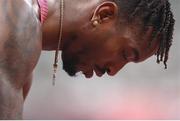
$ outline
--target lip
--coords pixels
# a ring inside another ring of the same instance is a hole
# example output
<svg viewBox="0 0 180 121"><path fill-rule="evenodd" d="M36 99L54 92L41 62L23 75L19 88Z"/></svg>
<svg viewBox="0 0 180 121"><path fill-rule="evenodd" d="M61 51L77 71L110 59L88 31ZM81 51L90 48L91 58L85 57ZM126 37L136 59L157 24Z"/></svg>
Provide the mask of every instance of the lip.
<svg viewBox="0 0 180 121"><path fill-rule="evenodd" d="M102 68L97 65L95 65L94 68L94 70L96 74L98 77L102 77L106 72L106 70Z"/></svg>
<svg viewBox="0 0 180 121"><path fill-rule="evenodd" d="M98 71L96 69L95 72L98 77L102 77L103 75L104 74Z"/></svg>
<svg viewBox="0 0 180 121"><path fill-rule="evenodd" d="M88 68L90 69L83 67L85 66L78 66L79 69L77 69L83 73L81 74L84 74L86 78L92 78L94 74L94 71L98 77L102 77L106 72L106 69L101 67L97 65L94 65L94 68Z"/></svg>
<svg viewBox="0 0 180 121"><path fill-rule="evenodd" d="M83 72L83 74L84 74L86 78L92 78L94 74L92 69L91 71L90 69L90 71Z"/></svg>
<svg viewBox="0 0 180 121"><path fill-rule="evenodd" d="M92 77L94 73L93 74L93 69L92 69L88 67L87 68L87 64L80 64L76 66L77 70L77 72L82 72L80 73L85 74L83 75L87 78L91 78Z"/></svg>

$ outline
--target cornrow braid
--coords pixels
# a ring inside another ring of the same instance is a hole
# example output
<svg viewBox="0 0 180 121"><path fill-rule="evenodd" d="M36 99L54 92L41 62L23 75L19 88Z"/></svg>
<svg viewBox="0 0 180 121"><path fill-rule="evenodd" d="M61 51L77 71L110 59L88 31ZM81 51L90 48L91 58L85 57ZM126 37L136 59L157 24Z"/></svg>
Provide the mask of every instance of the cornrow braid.
<svg viewBox="0 0 180 121"><path fill-rule="evenodd" d="M152 41L156 40L157 37L160 37L160 40L158 50L156 53L157 59L157 63L163 62L165 66L165 69L167 69L167 63L169 56L169 51L172 44L173 38L174 26L175 22L173 14L171 10L171 6L169 2L169 0L114 0L122 9L126 9L122 12L128 13L128 21L132 21L136 18L138 17L143 20L144 27L153 26L154 30L151 41L149 42L149 46L151 46ZM126 7L123 8L121 7L125 5Z"/></svg>
<svg viewBox="0 0 180 121"><path fill-rule="evenodd" d="M158 34L161 34L162 36L160 41L160 45L158 50L157 53L157 63L164 62L165 68L166 70L167 68L167 63L169 55L169 51L172 44L173 35L174 27L175 19L174 21L173 15L170 9L170 3L167 1L165 1L164 10L163 17L163 21L162 21L163 23L159 31L158 30Z"/></svg>

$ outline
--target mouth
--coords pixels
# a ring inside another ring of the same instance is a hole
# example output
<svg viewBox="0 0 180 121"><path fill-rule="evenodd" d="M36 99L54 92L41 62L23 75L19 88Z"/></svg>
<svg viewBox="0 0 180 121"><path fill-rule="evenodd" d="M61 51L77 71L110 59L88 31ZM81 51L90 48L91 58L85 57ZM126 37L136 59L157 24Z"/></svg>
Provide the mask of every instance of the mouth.
<svg viewBox="0 0 180 121"><path fill-rule="evenodd" d="M94 71L98 77L102 77L107 71L107 69L105 68L101 68L100 66L96 65L94 65L94 67L90 69L85 69L87 70L80 68L82 69L80 69L83 74L84 74L86 78L92 78L94 74Z"/></svg>
<svg viewBox="0 0 180 121"><path fill-rule="evenodd" d="M96 74L98 77L102 77L107 71L107 69L105 68L103 68L97 65L95 65L94 68L94 70Z"/></svg>
<svg viewBox="0 0 180 121"><path fill-rule="evenodd" d="M86 78L92 78L94 74L93 71L94 70L90 70L88 71L82 71Z"/></svg>

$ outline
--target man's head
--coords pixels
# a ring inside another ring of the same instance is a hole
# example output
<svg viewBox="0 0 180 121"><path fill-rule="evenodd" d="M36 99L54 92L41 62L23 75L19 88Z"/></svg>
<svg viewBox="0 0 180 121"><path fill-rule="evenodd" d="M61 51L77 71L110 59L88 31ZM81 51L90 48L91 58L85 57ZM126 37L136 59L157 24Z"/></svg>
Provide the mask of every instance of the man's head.
<svg viewBox="0 0 180 121"><path fill-rule="evenodd" d="M166 0L83 0L85 1L80 0L76 5L72 1L72 6L76 6L71 13L71 19L68 19L68 25L66 26L72 28L65 34L70 35L67 39L63 41L62 55L63 63L63 68L69 75L74 76L77 72L82 71L88 79L93 76L93 71L95 71L98 76L102 76L106 72L110 75L114 75L125 65L130 62L140 62L145 60L149 57L155 54L157 55L157 62L164 62L166 69L167 67L166 63L168 59L168 54L170 47L172 43L172 37L173 33L174 23L173 15L170 9L170 3Z"/></svg>

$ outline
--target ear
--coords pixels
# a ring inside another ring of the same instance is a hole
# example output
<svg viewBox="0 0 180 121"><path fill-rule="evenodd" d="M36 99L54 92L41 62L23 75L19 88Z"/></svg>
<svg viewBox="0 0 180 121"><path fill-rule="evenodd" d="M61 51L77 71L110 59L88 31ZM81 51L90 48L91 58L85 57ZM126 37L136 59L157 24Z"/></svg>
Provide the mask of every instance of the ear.
<svg viewBox="0 0 180 121"><path fill-rule="evenodd" d="M98 6L96 8L94 12L91 20L94 21L98 21L100 23L106 22L113 19L117 17L118 13L118 5L117 7L116 3L108 1L109 2L104 2L102 3Z"/></svg>

